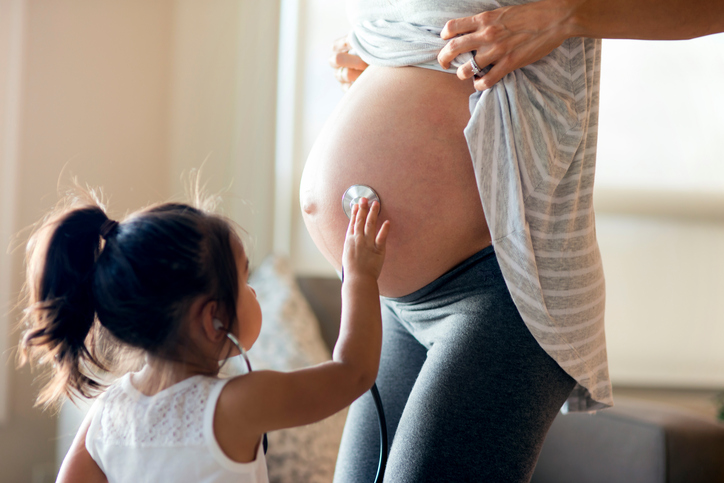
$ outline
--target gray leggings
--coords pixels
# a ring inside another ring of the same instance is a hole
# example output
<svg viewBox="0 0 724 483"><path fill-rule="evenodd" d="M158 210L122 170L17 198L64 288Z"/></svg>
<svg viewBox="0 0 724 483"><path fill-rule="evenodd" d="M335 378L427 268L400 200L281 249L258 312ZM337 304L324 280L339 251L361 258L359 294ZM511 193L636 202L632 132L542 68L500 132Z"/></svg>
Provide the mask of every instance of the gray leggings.
<svg viewBox="0 0 724 483"><path fill-rule="evenodd" d="M384 406L390 442L390 451L385 482L529 482L546 433L576 383L542 349L524 324L509 294L492 247L487 247L424 288L402 298L382 298L383 338L382 358L377 383ZM351 406L345 428L335 473L335 483L373 483L379 454L378 418L372 397L368 392Z"/></svg>

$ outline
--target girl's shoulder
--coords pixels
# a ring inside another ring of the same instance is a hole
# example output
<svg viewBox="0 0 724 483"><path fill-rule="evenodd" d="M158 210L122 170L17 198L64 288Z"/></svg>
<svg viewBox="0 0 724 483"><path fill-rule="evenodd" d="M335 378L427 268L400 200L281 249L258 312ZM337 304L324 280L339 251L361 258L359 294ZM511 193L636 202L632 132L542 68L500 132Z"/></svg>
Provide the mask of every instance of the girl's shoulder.
<svg viewBox="0 0 724 483"><path fill-rule="evenodd" d="M204 423L211 417L220 393L227 380L200 375L191 377L173 385L151 396L146 395L133 386L130 372L118 379L100 396L92 408L94 421L91 425L91 434L103 440L125 445L154 441L177 444L182 443L201 442L204 438ZM174 431L180 428L179 424L186 424L195 431ZM169 440L177 437L184 436L184 441Z"/></svg>

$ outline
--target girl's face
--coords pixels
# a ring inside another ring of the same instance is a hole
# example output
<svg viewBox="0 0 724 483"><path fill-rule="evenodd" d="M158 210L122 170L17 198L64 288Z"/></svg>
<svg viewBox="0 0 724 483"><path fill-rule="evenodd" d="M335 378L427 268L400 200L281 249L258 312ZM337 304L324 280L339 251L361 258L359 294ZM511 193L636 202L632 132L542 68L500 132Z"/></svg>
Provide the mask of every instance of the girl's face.
<svg viewBox="0 0 724 483"><path fill-rule="evenodd" d="M235 241L234 248L239 278L239 292L237 300L237 336L242 346L245 350L249 350L258 338L261 328L261 321L262 317L260 305L256 297L256 293L252 287L248 285L249 269L249 261L242 247Z"/></svg>

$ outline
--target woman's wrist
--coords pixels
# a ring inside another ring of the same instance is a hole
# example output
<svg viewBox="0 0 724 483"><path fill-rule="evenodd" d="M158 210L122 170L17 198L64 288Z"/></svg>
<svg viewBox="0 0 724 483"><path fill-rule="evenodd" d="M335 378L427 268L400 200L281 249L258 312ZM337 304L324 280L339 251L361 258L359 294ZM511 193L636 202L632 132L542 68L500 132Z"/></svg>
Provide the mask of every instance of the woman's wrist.
<svg viewBox="0 0 724 483"><path fill-rule="evenodd" d="M563 41L573 37L589 37L590 33L586 25L584 12L585 8L586 0L545 0L548 4L547 9L556 13L557 20L555 24L558 31L557 33Z"/></svg>

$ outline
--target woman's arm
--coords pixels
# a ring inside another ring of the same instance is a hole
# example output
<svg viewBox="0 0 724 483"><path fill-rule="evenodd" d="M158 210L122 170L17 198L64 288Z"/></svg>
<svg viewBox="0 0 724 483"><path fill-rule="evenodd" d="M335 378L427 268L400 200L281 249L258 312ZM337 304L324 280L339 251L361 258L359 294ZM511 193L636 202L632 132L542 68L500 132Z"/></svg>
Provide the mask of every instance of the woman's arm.
<svg viewBox="0 0 724 483"><path fill-rule="evenodd" d="M489 72L475 80L475 89L482 90L489 88L510 72L541 59L571 37L645 39L652 40L673 40L688 39L724 31L724 1L720 0L541 0L536 2L492 10L473 16L449 21L441 33L442 38L450 41L438 56L439 63L446 69L457 55L464 52L476 51L475 61L482 67L493 65ZM458 78L467 79L474 76L469 63L457 69Z"/></svg>
<svg viewBox="0 0 724 483"><path fill-rule="evenodd" d="M678 40L689 39L724 31L724 2L719 0L580 0L548 0L568 5L571 37L608 38L651 40Z"/></svg>

